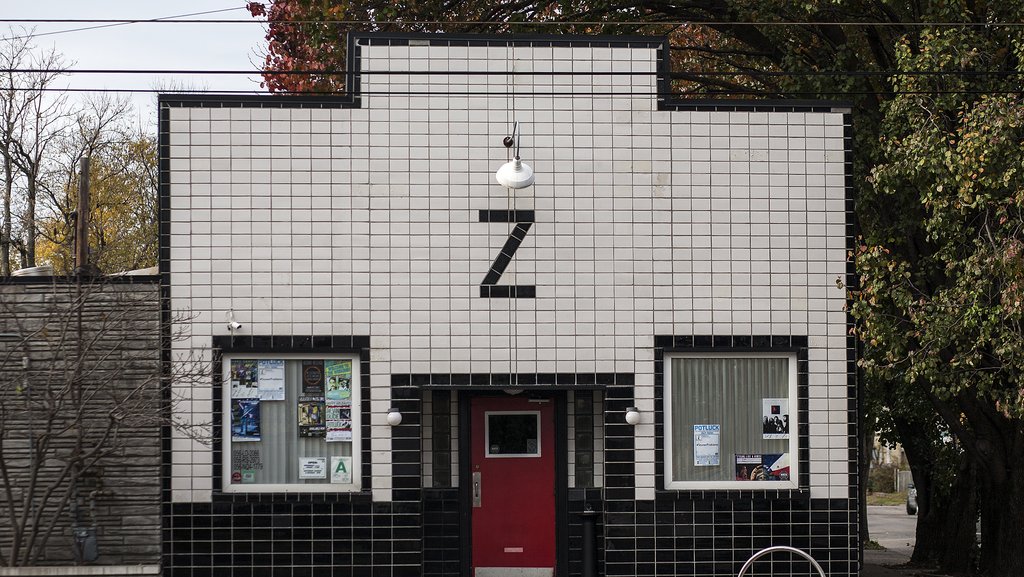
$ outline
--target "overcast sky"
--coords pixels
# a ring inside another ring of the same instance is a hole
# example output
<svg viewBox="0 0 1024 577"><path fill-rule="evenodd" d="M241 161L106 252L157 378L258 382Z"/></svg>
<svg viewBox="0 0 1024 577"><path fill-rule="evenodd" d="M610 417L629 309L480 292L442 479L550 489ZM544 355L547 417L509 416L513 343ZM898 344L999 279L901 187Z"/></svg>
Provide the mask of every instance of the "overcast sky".
<svg viewBox="0 0 1024 577"><path fill-rule="evenodd" d="M77 69L256 70L265 44L263 24L255 23L234 24L138 23L52 34L47 33L104 25L100 23L21 23L0 22L0 36L7 37L19 33L22 26L35 29L37 45L41 48L55 48ZM99 0L92 2L77 0L0 0L0 19L151 19L228 9L228 11L187 17L197 19L251 20L242 0L178 0L174 2L158 2L150 0ZM224 76L201 75L89 75L71 75L63 81L66 86L77 88L117 88L148 89L172 83L192 88L215 90L258 90L259 74ZM155 94L135 94L130 96L145 120L155 125Z"/></svg>

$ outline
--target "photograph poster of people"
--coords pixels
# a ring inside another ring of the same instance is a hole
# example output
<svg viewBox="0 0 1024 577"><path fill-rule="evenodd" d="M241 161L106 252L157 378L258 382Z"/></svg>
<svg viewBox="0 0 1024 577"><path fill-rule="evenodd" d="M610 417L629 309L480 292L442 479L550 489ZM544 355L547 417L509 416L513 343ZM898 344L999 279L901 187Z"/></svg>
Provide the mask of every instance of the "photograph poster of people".
<svg viewBox="0 0 1024 577"><path fill-rule="evenodd" d="M790 478L789 453L752 454L736 454L735 456L735 479L739 481L784 481ZM787 398L763 398L762 403L762 439L770 440L779 439L789 439L790 430L789 403Z"/></svg>

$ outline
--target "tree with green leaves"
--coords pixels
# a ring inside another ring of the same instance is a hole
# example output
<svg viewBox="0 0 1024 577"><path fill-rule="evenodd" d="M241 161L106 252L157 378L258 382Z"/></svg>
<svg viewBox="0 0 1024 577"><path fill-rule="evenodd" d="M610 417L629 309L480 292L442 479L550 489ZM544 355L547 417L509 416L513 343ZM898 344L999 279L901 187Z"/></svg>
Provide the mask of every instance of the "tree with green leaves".
<svg viewBox="0 0 1024 577"><path fill-rule="evenodd" d="M1024 490L1020 380L1015 367L1024 354L1019 348L1018 308L1006 309L1008 291L1017 291L1019 223L1012 198L1019 167L1011 166L1022 144L1015 139L1022 48L1015 24L1024 20L1024 10L1014 3L946 1L911 3L882 0L818 0L796 3L783 0L685 0L670 3L572 0L491 2L430 0L395 4L378 0L276 0L267 4L249 3L251 13L269 19L265 85L277 93L342 91L345 34L348 30L648 34L668 35L671 44L675 91L680 97L813 98L850 101L855 113L854 193L862 243L856 254L861 286L850 288L863 349L865 430L881 429L888 441L904 443L922 499L915 560L963 570L974 540L974 494L983 507L983 567L992 575L1024 574L1024 547L1006 521L1024 514L1018 495ZM971 200L951 198L969 183ZM294 74L304 70L323 70L324 74Z"/></svg>
<svg viewBox="0 0 1024 577"><path fill-rule="evenodd" d="M928 401L975 468L981 491L982 565L990 575L1024 575L1024 552L1017 525L1024 512L1024 337L1021 324L1024 307L1024 171L1020 153L1024 142L1024 107L1019 79L1024 38L1015 28L933 27L898 45L898 69L892 80L897 95L886 104L881 140L882 160L871 173L875 203L903 207L859 249L858 267L863 283L854 306L866 345L864 363L870 376ZM936 74L898 74L922 69Z"/></svg>

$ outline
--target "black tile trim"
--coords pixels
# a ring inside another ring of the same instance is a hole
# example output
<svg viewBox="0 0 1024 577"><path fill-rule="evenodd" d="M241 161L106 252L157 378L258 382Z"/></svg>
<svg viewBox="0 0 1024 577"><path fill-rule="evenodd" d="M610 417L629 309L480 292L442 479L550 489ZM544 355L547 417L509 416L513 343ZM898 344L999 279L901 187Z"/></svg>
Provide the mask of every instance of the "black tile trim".
<svg viewBox="0 0 1024 577"><path fill-rule="evenodd" d="M650 48L658 50L657 94L658 110L679 111L809 112L830 112L852 108L852 103L839 101L784 99L718 100L683 100L671 91L670 51L666 49L669 38L661 36L512 35L411 33L405 32L359 32L348 34L346 84L350 91L343 96L291 95L178 94L163 94L158 97L158 107L233 107L256 108L361 108L360 54L362 46L373 45L405 46L418 42L433 46L458 46L607 47Z"/></svg>
<svg viewBox="0 0 1024 577"><path fill-rule="evenodd" d="M427 389L476 390L491 390L499 388L521 388L526 390L591 389L602 389L609 387L633 386L635 378L633 373L445 373L423 374L392 374L393 387L399 383L407 383Z"/></svg>
<svg viewBox="0 0 1024 577"><path fill-rule="evenodd" d="M494 222L503 223L531 223L535 222L535 211L531 210L479 210L479 222L488 223Z"/></svg>
<svg viewBox="0 0 1024 577"><path fill-rule="evenodd" d="M808 338L804 335L785 336L781 335L655 335L654 381L655 391L655 453L656 499L674 496L683 499L742 499L746 498L810 500L808 378ZM664 356L673 352L777 352L797 353L797 377L798 453L797 458L800 470L796 488L747 490L743 489L700 490L665 488L664 467L665 459L664 448L665 414L664 399L665 375Z"/></svg>
<svg viewBox="0 0 1024 577"><path fill-rule="evenodd" d="M212 499L213 503L320 502L358 501L370 499L371 491L371 462L372 457L369 420L370 410L370 388L369 336L338 335L317 337L290 335L241 335L237 336L212 336L213 360L211 364L213 405L212 423L213 433L213 480ZM251 492L229 493L223 491L223 428L221 416L223 411L222 355L240 353L277 354L356 354L360 373L360 410L363 416L360 429L361 490L357 491L302 493Z"/></svg>

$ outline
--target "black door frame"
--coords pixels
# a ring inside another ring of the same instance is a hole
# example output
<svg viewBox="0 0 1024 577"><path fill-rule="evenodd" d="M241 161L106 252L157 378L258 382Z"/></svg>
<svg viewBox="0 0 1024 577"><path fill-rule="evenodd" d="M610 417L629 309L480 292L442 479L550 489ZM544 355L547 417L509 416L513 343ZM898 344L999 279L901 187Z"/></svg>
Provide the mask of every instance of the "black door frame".
<svg viewBox="0 0 1024 577"><path fill-rule="evenodd" d="M555 550L556 554L555 577L568 577L568 440L567 397L566 390L545 389L527 389L518 394L530 397L551 399L554 403L555 465ZM466 577L472 577L472 506L471 483L471 423L470 398L479 396L500 397L509 395L503 392L481 391L477 389L460 389L458 402L459 420L459 482L460 532L460 573Z"/></svg>

